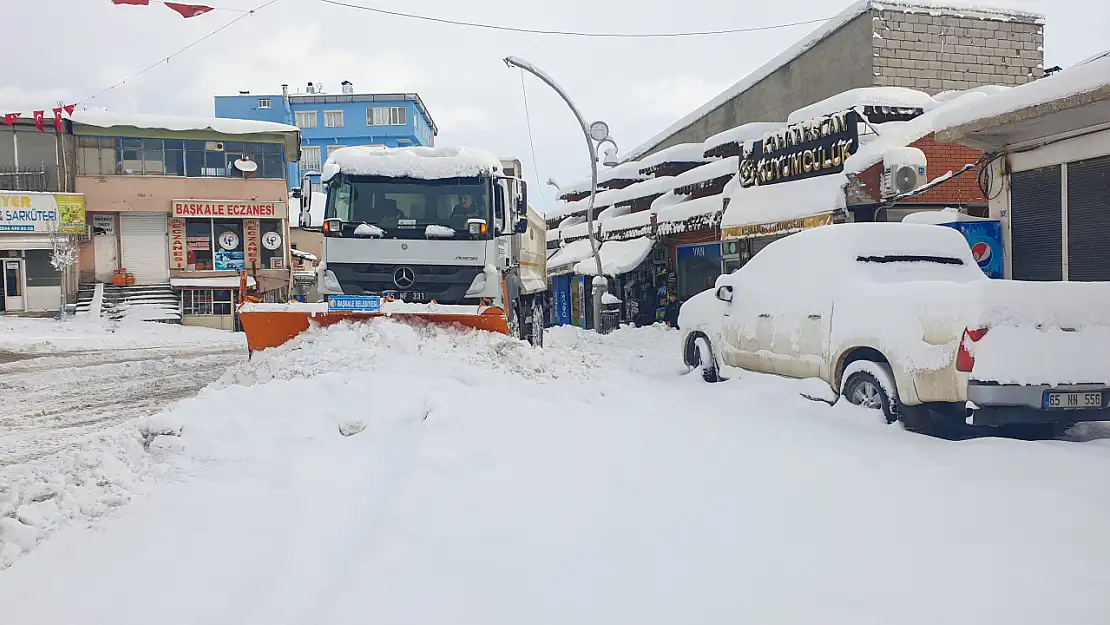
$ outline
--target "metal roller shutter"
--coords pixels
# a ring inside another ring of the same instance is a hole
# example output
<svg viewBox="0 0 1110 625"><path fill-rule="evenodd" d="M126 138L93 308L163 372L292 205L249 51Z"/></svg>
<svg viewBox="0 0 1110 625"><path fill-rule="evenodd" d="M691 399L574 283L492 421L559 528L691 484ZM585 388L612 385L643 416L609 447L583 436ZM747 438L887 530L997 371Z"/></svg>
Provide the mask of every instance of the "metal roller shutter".
<svg viewBox="0 0 1110 625"><path fill-rule="evenodd" d="M1012 278L1018 280L1050 281L1063 279L1062 210L1062 181L1061 166L1048 167L1013 173L1011 177L1011 207L1010 214Z"/></svg>
<svg viewBox="0 0 1110 625"><path fill-rule="evenodd" d="M168 242L168 225L166 213L121 213L120 225L121 229L122 266L135 276L136 283L145 285L169 283Z"/></svg>
<svg viewBox="0 0 1110 625"><path fill-rule="evenodd" d="M1110 281L1110 190L1110 156L1069 163L1067 172L1068 258L1068 279L1074 281Z"/></svg>

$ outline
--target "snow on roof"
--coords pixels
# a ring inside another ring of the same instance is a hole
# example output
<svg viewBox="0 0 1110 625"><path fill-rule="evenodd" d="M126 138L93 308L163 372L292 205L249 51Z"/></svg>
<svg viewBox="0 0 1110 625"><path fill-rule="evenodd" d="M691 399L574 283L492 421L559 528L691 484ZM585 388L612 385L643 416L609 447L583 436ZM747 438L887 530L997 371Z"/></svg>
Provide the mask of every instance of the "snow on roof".
<svg viewBox="0 0 1110 625"><path fill-rule="evenodd" d="M702 144L706 152L726 144L734 142L740 144L763 137L767 133L786 127L786 122L752 122L735 127L712 136L705 140Z"/></svg>
<svg viewBox="0 0 1110 625"><path fill-rule="evenodd" d="M548 259L547 264L548 268L553 268L576 263L592 256L592 247L589 239L581 239L566 244Z"/></svg>
<svg viewBox="0 0 1110 625"><path fill-rule="evenodd" d="M205 277L183 278L170 278L170 284L172 288L187 288L191 287L200 288L239 288L241 279L237 276L229 276L227 277ZM247 286L250 287L256 286L256 282L253 277L247 276Z"/></svg>
<svg viewBox="0 0 1110 625"><path fill-rule="evenodd" d="M624 241L613 240L603 243L599 251L601 259L603 273L608 276L618 276L633 270L645 260L653 247L654 241L646 236ZM575 267L575 274L592 276L597 275L596 261L592 258L588 258L579 262Z"/></svg>
<svg viewBox="0 0 1110 625"><path fill-rule="evenodd" d="M927 0L893 0L881 2L877 0L861 0L850 6L786 50L697 109L677 121L627 154L627 158L636 159L666 139L700 119L784 66L863 13L872 9L912 13L919 12L1008 21L1016 19L1044 23L1043 15L1019 10L997 9L964 4L955 1L943 2L931 2Z"/></svg>
<svg viewBox="0 0 1110 625"><path fill-rule="evenodd" d="M1054 74L975 101L969 101L957 107L948 108L938 116L935 126L938 130L956 127L983 119L1003 115L1026 108L1100 89L1110 85L1110 56L1105 56Z"/></svg>
<svg viewBox="0 0 1110 625"><path fill-rule="evenodd" d="M636 183L622 189L616 189L605 192L606 200L609 204L615 204L653 195L667 193L677 186L678 176L663 176L657 178L653 178Z"/></svg>
<svg viewBox="0 0 1110 625"><path fill-rule="evenodd" d="M395 148L375 146L352 146L331 152L322 169L321 178L324 183L339 173L368 176L403 177L429 180L477 176L501 170L501 162L497 157L483 150L468 148L440 148L419 146Z"/></svg>
<svg viewBox="0 0 1110 625"><path fill-rule="evenodd" d="M932 96L934 103L933 108L941 103L947 102L967 93L980 93L990 95L1010 90L1013 87L997 85L984 85L979 87L963 90L956 91L956 90L943 91Z"/></svg>
<svg viewBox="0 0 1110 625"><path fill-rule="evenodd" d="M705 148L702 142L696 143L686 143L674 145L645 157L639 161L639 170L642 171L669 162L703 162L710 160L704 157Z"/></svg>
<svg viewBox="0 0 1110 625"><path fill-rule="evenodd" d="M72 119L74 123L102 128L118 126L178 131L211 131L222 134L236 135L272 133L299 132L298 127L274 122L207 117L154 115L150 114L118 113L101 110L78 110L73 113Z"/></svg>
<svg viewBox="0 0 1110 625"><path fill-rule="evenodd" d="M326 207L327 195L321 192L312 192L310 206L310 227L318 227L322 226ZM291 192L289 197L290 223L290 227L299 228L300 224L299 218L301 209L301 199L293 197Z"/></svg>
<svg viewBox="0 0 1110 625"><path fill-rule="evenodd" d="M673 188L677 188L709 181L728 175L736 175L739 170L740 156L731 156L724 159L716 160L689 170L675 177Z"/></svg>
<svg viewBox="0 0 1110 625"><path fill-rule="evenodd" d="M959 210L951 207L947 207L941 210L928 210L912 213L905 216L902 220L903 223L910 223L939 225L948 224L956 222L977 221L990 221L990 219L977 217L960 212Z"/></svg>
<svg viewBox="0 0 1110 625"><path fill-rule="evenodd" d="M932 97L923 92L902 87L866 87L848 90L792 112L787 119L788 124L794 124L859 107L882 107L927 109L935 103Z"/></svg>
<svg viewBox="0 0 1110 625"><path fill-rule="evenodd" d="M938 119L947 111L954 108L962 108L968 105L974 106L992 96L971 90L948 101L940 103L933 109L911 120L899 122L889 122L877 125L878 135L860 146L855 153L845 160L843 173L848 174L858 174L883 159L889 149L906 147L914 142L935 132L938 128Z"/></svg>
<svg viewBox="0 0 1110 625"><path fill-rule="evenodd" d="M620 231L648 226L650 226L652 210L645 210L634 213L614 217L605 221L601 226L601 232L606 233Z"/></svg>
<svg viewBox="0 0 1110 625"><path fill-rule="evenodd" d="M639 173L640 166L637 161L627 161L616 166L607 168L599 167L597 181L599 185L606 182L623 179L632 180L643 180L648 177ZM591 178L588 176L569 185L564 185L559 188L559 196L578 193L589 193L591 186Z"/></svg>
<svg viewBox="0 0 1110 625"><path fill-rule="evenodd" d="M688 200L657 210L657 222L678 222L697 217L710 216L720 212L723 206L724 194L716 194Z"/></svg>
<svg viewBox="0 0 1110 625"><path fill-rule="evenodd" d="M732 191L730 202L722 218L721 228L769 223L805 217L845 209L846 199L844 188L848 181L844 173L818 176L793 182L747 187L736 185Z"/></svg>

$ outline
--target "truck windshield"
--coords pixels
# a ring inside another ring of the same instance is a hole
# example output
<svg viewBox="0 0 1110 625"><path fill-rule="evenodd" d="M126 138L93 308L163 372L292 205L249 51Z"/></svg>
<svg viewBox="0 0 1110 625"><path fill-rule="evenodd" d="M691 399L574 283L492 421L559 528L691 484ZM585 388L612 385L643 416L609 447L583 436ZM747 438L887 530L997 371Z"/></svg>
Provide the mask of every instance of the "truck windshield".
<svg viewBox="0 0 1110 625"><path fill-rule="evenodd" d="M467 219L483 219L490 225L490 192L485 180L478 178L457 178L437 180L425 180L401 178L344 178L329 186L326 218L342 220L345 234L352 233L359 224L370 224L384 230L384 238L399 238L410 239L425 238L433 232L435 238L472 238L467 231ZM439 226L431 230L427 226Z"/></svg>

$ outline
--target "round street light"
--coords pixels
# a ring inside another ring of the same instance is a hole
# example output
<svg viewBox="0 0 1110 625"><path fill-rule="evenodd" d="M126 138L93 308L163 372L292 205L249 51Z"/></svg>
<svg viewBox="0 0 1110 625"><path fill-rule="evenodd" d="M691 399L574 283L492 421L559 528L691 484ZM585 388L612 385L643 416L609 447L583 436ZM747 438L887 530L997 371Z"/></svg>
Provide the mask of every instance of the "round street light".
<svg viewBox="0 0 1110 625"><path fill-rule="evenodd" d="M596 121L591 124L589 128L589 133L592 139L596 142L601 142L609 137L609 127L604 121Z"/></svg>

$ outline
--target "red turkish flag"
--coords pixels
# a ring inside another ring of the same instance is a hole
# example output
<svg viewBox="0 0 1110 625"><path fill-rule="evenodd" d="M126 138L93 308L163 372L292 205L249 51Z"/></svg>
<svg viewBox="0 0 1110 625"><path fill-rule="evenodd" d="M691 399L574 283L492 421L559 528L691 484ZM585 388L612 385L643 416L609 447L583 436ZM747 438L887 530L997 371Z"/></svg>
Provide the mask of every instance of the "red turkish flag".
<svg viewBox="0 0 1110 625"><path fill-rule="evenodd" d="M9 113L4 115L3 119L3 123L10 126L14 124L21 115L21 113Z"/></svg>
<svg viewBox="0 0 1110 625"><path fill-rule="evenodd" d="M44 132L44 111L38 110L33 112L34 123L36 127L40 132Z"/></svg>
<svg viewBox="0 0 1110 625"><path fill-rule="evenodd" d="M62 107L57 107L52 109L54 116L54 126L57 132L63 132L62 113Z"/></svg>
<svg viewBox="0 0 1110 625"><path fill-rule="evenodd" d="M112 0L112 3L116 5L149 5L149 0Z"/></svg>
<svg viewBox="0 0 1110 625"><path fill-rule="evenodd" d="M70 104L72 105L65 105L63 108L68 115L72 115L74 111L76 106L75 104Z"/></svg>
<svg viewBox="0 0 1110 625"><path fill-rule="evenodd" d="M165 6L177 12L185 18L191 18L208 12L213 10L213 8L205 5L181 4L178 3L164 2Z"/></svg>

